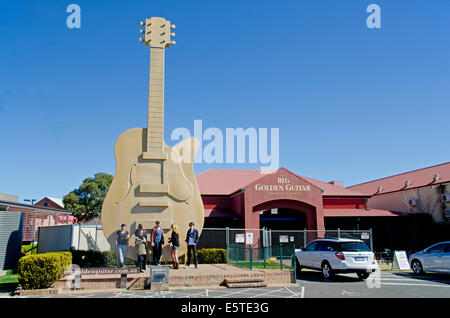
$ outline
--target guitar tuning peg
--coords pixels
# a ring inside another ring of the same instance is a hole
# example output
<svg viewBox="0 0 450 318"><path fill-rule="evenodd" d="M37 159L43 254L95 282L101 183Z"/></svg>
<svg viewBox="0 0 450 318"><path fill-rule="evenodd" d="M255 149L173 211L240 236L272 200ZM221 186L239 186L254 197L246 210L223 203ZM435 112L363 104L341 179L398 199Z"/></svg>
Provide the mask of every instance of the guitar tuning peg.
<svg viewBox="0 0 450 318"><path fill-rule="evenodd" d="M171 41L170 43L171 45L175 45L176 43L176 41Z"/></svg>
<svg viewBox="0 0 450 318"><path fill-rule="evenodd" d="M139 30L140 34L144 34L144 30L141 29Z"/></svg>
<svg viewBox="0 0 450 318"><path fill-rule="evenodd" d="M170 36L175 37L175 33L170 33Z"/></svg>
<svg viewBox="0 0 450 318"><path fill-rule="evenodd" d="M140 25L143 26L146 24L142 21L140 21Z"/></svg>
<svg viewBox="0 0 450 318"><path fill-rule="evenodd" d="M144 39L143 38L139 38L139 42L142 42L140 43L144 42Z"/></svg>
<svg viewBox="0 0 450 318"><path fill-rule="evenodd" d="M175 24L171 25L170 26L171 29L175 29Z"/></svg>

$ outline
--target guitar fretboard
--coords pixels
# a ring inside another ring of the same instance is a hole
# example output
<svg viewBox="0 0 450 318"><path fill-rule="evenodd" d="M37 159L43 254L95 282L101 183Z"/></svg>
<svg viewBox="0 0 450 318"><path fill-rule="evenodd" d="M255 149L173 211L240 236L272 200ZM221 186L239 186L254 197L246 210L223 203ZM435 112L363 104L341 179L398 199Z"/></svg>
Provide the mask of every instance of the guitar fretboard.
<svg viewBox="0 0 450 318"><path fill-rule="evenodd" d="M149 100L148 109L147 151L147 152L156 153L162 153L164 145L164 58L165 48L159 48L151 47L150 52L151 53L150 60Z"/></svg>

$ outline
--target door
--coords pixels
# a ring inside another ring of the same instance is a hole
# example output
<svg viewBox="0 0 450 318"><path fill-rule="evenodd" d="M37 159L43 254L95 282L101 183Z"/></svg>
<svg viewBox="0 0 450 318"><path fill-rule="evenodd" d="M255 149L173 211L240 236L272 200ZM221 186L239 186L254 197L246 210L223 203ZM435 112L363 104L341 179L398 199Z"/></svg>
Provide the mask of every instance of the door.
<svg viewBox="0 0 450 318"><path fill-rule="evenodd" d="M439 270L442 265L442 257L444 253L446 248L446 244L442 243L431 247L427 249L425 254L423 258L423 267L425 271L439 271Z"/></svg>
<svg viewBox="0 0 450 318"><path fill-rule="evenodd" d="M299 261L302 266L311 267L312 265L312 258L316 248L317 244L317 242L313 242L306 246L304 250L303 249L299 255L300 255L300 259Z"/></svg>
<svg viewBox="0 0 450 318"><path fill-rule="evenodd" d="M450 243L447 243L446 246L445 250L441 258L441 263L443 271L443 272L448 273L450 273Z"/></svg>
<svg viewBox="0 0 450 318"><path fill-rule="evenodd" d="M329 249L330 245L329 242L323 241L319 241L316 246L314 252L312 253L310 258L311 262L311 266L315 268L321 268L321 264L324 259L327 259L327 255L325 254L329 253Z"/></svg>

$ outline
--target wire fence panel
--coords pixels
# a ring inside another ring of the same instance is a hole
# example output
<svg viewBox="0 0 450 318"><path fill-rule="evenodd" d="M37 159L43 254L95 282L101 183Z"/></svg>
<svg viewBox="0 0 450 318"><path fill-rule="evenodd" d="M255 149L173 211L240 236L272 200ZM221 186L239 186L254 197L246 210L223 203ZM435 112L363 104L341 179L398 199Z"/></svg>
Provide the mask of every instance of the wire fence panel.
<svg viewBox="0 0 450 318"><path fill-rule="evenodd" d="M373 250L373 243L372 230L359 230L355 231L341 230L289 230L251 229L215 228L203 228L198 245L199 249L206 248L219 248L226 249L228 263L241 267L252 268L295 268L293 261L295 253L295 249L303 248L315 239L322 238L339 238L356 239L364 241Z"/></svg>

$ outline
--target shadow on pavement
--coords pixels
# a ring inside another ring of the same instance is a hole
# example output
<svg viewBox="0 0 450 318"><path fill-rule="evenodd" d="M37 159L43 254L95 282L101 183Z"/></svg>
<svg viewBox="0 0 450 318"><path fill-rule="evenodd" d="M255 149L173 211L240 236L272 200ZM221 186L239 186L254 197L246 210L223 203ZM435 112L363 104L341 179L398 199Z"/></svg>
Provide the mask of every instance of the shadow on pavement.
<svg viewBox="0 0 450 318"><path fill-rule="evenodd" d="M297 280L309 281L313 282L332 283L356 282L361 282L361 280L355 275L357 274L345 274L347 275L340 274L336 274L333 280L325 280L323 277L321 272L317 271L303 271L303 270L298 274L297 275Z"/></svg>
<svg viewBox="0 0 450 318"><path fill-rule="evenodd" d="M438 282L446 284L450 284L450 275L446 274L434 273L427 273L420 275L415 274L411 272L393 272L392 274L396 276L412 279L422 280L423 281Z"/></svg>

